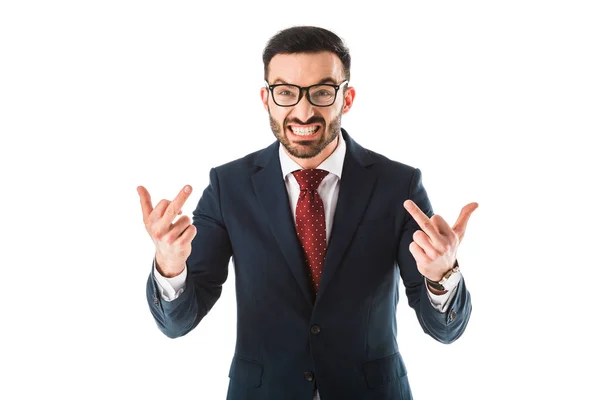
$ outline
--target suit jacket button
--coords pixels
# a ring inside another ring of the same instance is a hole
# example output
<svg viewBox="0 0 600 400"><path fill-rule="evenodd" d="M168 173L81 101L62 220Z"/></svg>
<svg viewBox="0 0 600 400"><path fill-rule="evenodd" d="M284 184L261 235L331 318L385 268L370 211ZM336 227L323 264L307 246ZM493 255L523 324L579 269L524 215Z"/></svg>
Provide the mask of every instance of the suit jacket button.
<svg viewBox="0 0 600 400"><path fill-rule="evenodd" d="M309 371L307 372L305 372L304 375L305 379L310 382L313 381L314 377L313 373Z"/></svg>
<svg viewBox="0 0 600 400"><path fill-rule="evenodd" d="M320 326L316 325L313 325L311 328L311 333L315 334L315 335L319 333L320 333L321 329L320 330Z"/></svg>
<svg viewBox="0 0 600 400"><path fill-rule="evenodd" d="M449 320L450 322L454 321L454 320L456 317L456 313L455 309L452 309L449 316Z"/></svg>

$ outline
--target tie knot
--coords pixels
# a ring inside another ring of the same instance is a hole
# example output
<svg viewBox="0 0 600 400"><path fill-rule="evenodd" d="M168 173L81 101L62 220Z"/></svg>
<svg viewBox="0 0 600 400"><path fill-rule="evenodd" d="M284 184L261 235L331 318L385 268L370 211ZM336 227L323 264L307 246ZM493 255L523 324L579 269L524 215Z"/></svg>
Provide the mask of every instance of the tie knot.
<svg viewBox="0 0 600 400"><path fill-rule="evenodd" d="M330 172L324 170L318 169L304 169L302 170L298 170L293 172L293 174L300 186L300 190L316 190L322 181Z"/></svg>

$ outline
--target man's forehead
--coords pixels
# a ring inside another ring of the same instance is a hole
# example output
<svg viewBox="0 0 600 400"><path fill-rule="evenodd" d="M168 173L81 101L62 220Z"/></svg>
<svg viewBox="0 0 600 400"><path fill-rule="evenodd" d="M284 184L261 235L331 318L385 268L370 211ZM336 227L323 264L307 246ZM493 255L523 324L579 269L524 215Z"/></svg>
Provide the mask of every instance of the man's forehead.
<svg viewBox="0 0 600 400"><path fill-rule="evenodd" d="M326 77L317 80L313 80L312 85L317 84L337 84L338 82L339 81L332 77ZM274 84L297 84L293 81L278 77L274 77L274 79L269 83Z"/></svg>
<svg viewBox="0 0 600 400"><path fill-rule="evenodd" d="M274 56L269 64L269 83L292 83L300 85L309 85L319 83L337 83L343 79L344 75L343 66L340 59L334 53L328 52L320 52L318 53L306 53L278 54Z"/></svg>

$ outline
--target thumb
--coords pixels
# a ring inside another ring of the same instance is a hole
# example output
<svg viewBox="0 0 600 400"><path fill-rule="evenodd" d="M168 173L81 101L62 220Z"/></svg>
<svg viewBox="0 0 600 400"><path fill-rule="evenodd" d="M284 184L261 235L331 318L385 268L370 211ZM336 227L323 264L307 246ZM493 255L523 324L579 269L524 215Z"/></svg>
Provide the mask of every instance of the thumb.
<svg viewBox="0 0 600 400"><path fill-rule="evenodd" d="M471 215L479 206L477 202L472 202L463 207L459 216L457 220L452 229L457 235L459 239L459 243L463 239L468 221Z"/></svg>

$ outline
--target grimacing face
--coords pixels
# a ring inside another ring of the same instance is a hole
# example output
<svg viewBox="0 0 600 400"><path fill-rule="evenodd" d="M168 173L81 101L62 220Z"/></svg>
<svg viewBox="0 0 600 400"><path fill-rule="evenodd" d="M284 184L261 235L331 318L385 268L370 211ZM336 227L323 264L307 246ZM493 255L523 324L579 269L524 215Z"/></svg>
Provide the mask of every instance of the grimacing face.
<svg viewBox="0 0 600 400"><path fill-rule="evenodd" d="M353 87L348 87L344 95L347 84L340 87L334 103L327 107L320 107L314 106L307 100L305 91L298 105L288 107L281 107L274 103L270 91L266 88L261 88L261 97L264 105L269 114L271 128L275 136L291 156L300 159L306 159L316 157L325 150L326 158L335 148L337 144L336 138L340 131L342 114L346 113L351 107L355 94ZM328 52L311 53L279 54L273 57L269 64L267 81L270 85L282 83L293 84L304 87L319 83L340 84L346 79L341 60L334 53Z"/></svg>

